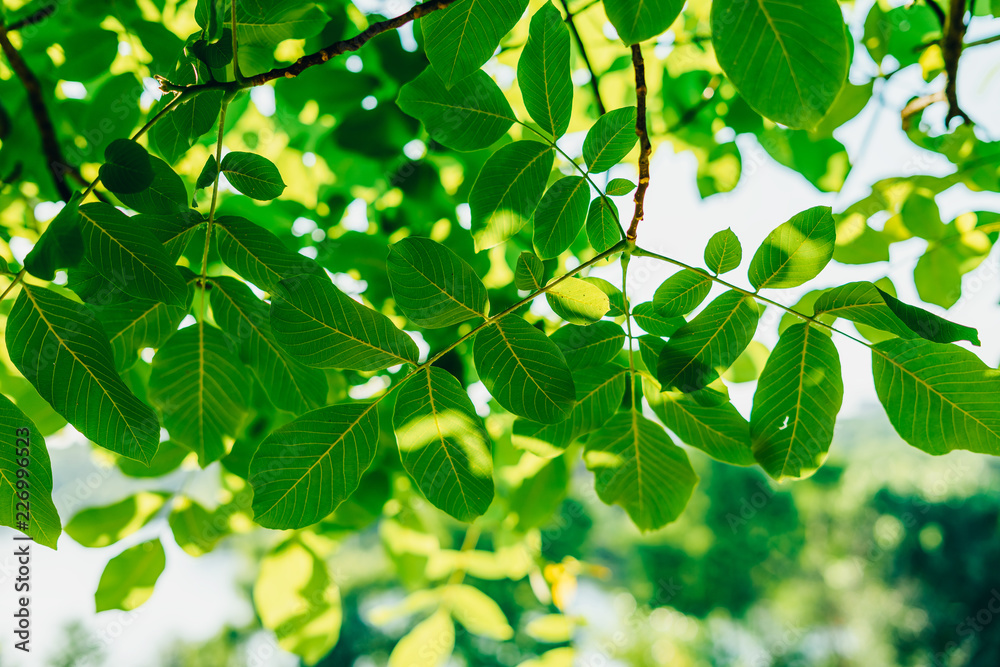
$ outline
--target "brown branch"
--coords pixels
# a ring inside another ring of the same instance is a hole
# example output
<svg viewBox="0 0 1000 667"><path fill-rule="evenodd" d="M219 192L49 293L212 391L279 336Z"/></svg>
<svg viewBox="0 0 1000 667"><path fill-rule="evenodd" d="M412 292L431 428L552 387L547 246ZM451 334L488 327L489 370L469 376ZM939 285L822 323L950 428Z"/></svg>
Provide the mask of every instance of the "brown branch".
<svg viewBox="0 0 1000 667"><path fill-rule="evenodd" d="M66 175L74 170L65 160L49 113L44 101L41 84L17 50L10 41L4 24L0 21L0 47L7 58L13 70L24 86L32 113L40 134L43 153L56 188L62 200L69 202L73 192L66 181Z"/></svg>
<svg viewBox="0 0 1000 667"><path fill-rule="evenodd" d="M960 107L957 98L957 75L960 57L963 49L963 41L967 26L965 20L965 14L966 0L951 0L950 9L941 45L947 79L945 94L949 105L949 109L946 117L946 126L954 117L961 117L967 124L972 122Z"/></svg>
<svg viewBox="0 0 1000 667"><path fill-rule="evenodd" d="M637 118L636 119L636 133L639 139L640 150L638 162L639 174L638 184L634 197L635 206L633 218L626 235L627 240L634 243L637 237L637 226L644 216L644 198L650 181L649 170L649 165L651 146L647 130L646 105L647 85L646 87L644 62L639 43L631 46L633 67L635 72Z"/></svg>
<svg viewBox="0 0 1000 667"><path fill-rule="evenodd" d="M912 122L912 116L922 111L933 103L946 101L947 97L944 91L938 91L934 93L915 98L908 103L901 111L902 128L904 132L909 130Z"/></svg>
<svg viewBox="0 0 1000 667"><path fill-rule="evenodd" d="M566 13L566 21L574 37L582 59L586 67L590 74L590 83L594 96L599 115L603 116L607 111L602 99L599 88L599 78L590 61L581 36L573 20L574 14L569 11L568 0L561 0ZM579 13L594 5L589 3L587 6L581 9Z"/></svg>
<svg viewBox="0 0 1000 667"><path fill-rule="evenodd" d="M45 6L31 14L22 18L7 26L7 32L16 31L41 22L53 14L57 7L55 4Z"/></svg>
<svg viewBox="0 0 1000 667"><path fill-rule="evenodd" d="M182 86L174 84L162 77L157 77L163 91L179 91L186 96L210 89L219 89L231 91L255 87L280 78L293 78L308 68L325 63L331 59L345 53L357 51L369 41L380 34L396 29L412 21L444 8L457 0L427 0L400 16L371 24L368 28L352 38L336 42L316 52L304 56L288 66L276 68L238 81L226 82L210 82Z"/></svg>

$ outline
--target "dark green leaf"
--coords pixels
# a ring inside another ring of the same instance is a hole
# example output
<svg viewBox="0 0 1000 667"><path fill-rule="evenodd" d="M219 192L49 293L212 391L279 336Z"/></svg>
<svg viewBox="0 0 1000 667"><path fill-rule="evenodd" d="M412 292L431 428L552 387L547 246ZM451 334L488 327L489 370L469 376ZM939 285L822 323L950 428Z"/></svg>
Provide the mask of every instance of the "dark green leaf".
<svg viewBox="0 0 1000 667"><path fill-rule="evenodd" d="M170 167L166 162L153 156L149 156L150 165L155 176L149 186L137 192L131 193L119 192L115 193L123 204L141 213L170 215L182 211L188 210L190 199L183 181Z"/></svg>
<svg viewBox="0 0 1000 667"><path fill-rule="evenodd" d="M624 348L625 334L621 327L613 322L601 321L589 326L580 326L571 324L561 327L550 338L561 350L570 369L587 368L602 365L611 360Z"/></svg>
<svg viewBox="0 0 1000 667"><path fill-rule="evenodd" d="M116 194L131 194L139 192L152 184L154 177L149 155L144 147L133 141L125 139L116 139L108 145L104 152L105 162L100 168L99 175L101 181L107 189Z"/></svg>
<svg viewBox="0 0 1000 667"><path fill-rule="evenodd" d="M79 264L84 254L83 243L78 212L79 205L82 200L82 193L75 193L69 202L60 210L24 260L24 266L28 273L43 280L53 280L57 269L74 267Z"/></svg>
<svg viewBox="0 0 1000 667"><path fill-rule="evenodd" d="M241 217L233 216L222 216L215 221L220 231L218 235L218 249L223 261L237 273L263 290L274 292L282 278L307 274L322 275L322 270L316 262L287 248L276 236L262 227Z"/></svg>
<svg viewBox="0 0 1000 667"><path fill-rule="evenodd" d="M684 0L604 0L604 5L608 18L616 30L619 36L626 45L638 44L657 36L667 30L680 13L684 5Z"/></svg>
<svg viewBox="0 0 1000 667"><path fill-rule="evenodd" d="M108 336L113 349L118 370L123 371L133 366L143 348L159 348L175 330L189 310L191 298L190 292L185 303L180 306L170 305L156 301L132 299L102 306L92 306Z"/></svg>
<svg viewBox="0 0 1000 667"><path fill-rule="evenodd" d="M570 34L560 12L548 1L533 16L530 23L528 38L518 62L518 80L526 109L539 126L555 138L561 137L568 128L572 110L573 87L570 69Z"/></svg>
<svg viewBox="0 0 1000 667"><path fill-rule="evenodd" d="M644 302L634 307L632 316L641 328L649 334L665 337L673 335L685 322L684 318L679 316L665 317L658 312L652 302Z"/></svg>
<svg viewBox="0 0 1000 667"><path fill-rule="evenodd" d="M541 290L544 283L544 267L542 261L532 253L528 251L524 251L519 256L516 264L514 281L517 288L524 291L531 292L535 292Z"/></svg>
<svg viewBox="0 0 1000 667"><path fill-rule="evenodd" d="M209 155L196 181L196 189L201 189L209 187L213 185L219 172L219 166L214 155Z"/></svg>
<svg viewBox="0 0 1000 667"><path fill-rule="evenodd" d="M233 186L240 192L256 200L271 200L281 195L286 187L276 166L264 157L253 153L233 151L226 154L222 159L219 168Z"/></svg>
<svg viewBox="0 0 1000 667"><path fill-rule="evenodd" d="M600 173L608 170L619 163L632 149L639 139L636 133L636 107L625 107L610 111L600 117L587 133L583 146L583 156L590 173Z"/></svg>
<svg viewBox="0 0 1000 667"><path fill-rule="evenodd" d="M707 276L689 269L683 269L666 279L656 290L654 294L653 303L656 310L661 316L670 318L688 314L700 305L708 295L712 286L712 280Z"/></svg>
<svg viewBox="0 0 1000 667"><path fill-rule="evenodd" d="M543 259L553 258L568 249L578 235L585 221L590 197L590 190L586 180L579 176L567 176L554 183L542 198L535 211L533 241L536 252Z"/></svg>
<svg viewBox="0 0 1000 667"><path fill-rule="evenodd" d="M586 229L591 246L599 252L603 252L611 248L622 239L623 235L618 221L617 212L609 201L599 196L591 202L586 222Z"/></svg>
<svg viewBox="0 0 1000 667"><path fill-rule="evenodd" d="M409 237L390 246L387 262L387 273L397 305L412 322L427 328L439 328L458 324L473 318L484 317L488 307L487 290L470 265L448 248L427 238Z"/></svg>

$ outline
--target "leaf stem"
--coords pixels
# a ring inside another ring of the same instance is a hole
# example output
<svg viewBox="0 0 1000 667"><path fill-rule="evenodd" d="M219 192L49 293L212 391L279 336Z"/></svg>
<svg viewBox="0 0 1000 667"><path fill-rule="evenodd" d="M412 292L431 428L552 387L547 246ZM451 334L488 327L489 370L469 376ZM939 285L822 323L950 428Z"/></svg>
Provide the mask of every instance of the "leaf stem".
<svg viewBox="0 0 1000 667"><path fill-rule="evenodd" d="M242 83L243 78L240 68L238 54L236 8L236 0L230 0L231 12L231 24L234 78L237 83Z"/></svg>
<svg viewBox="0 0 1000 667"><path fill-rule="evenodd" d="M631 324L632 318L632 311L630 302L627 293L627 272L631 255L625 254L622 259L622 291L625 308L626 326L628 342L629 376L631 400L631 408L634 414L637 412L636 371L633 346L634 340Z"/></svg>
<svg viewBox="0 0 1000 667"><path fill-rule="evenodd" d="M478 522L474 521L469 526L466 532L460 547L460 552L464 553L473 550L478 543L481 532L481 528ZM459 585L464 579L466 571L465 566L458 565L452 573L447 581L447 585Z"/></svg>
<svg viewBox="0 0 1000 667"><path fill-rule="evenodd" d="M607 112L600 93L599 86L599 78L591 63L587 53L581 36L573 20L574 14L569 10L568 0L561 0L563 6L566 13L566 21L574 37L582 59L586 68L590 74L590 85L592 90L599 115L602 116ZM592 6L597 3L591 3L578 10L577 14L581 13Z"/></svg>
<svg viewBox="0 0 1000 667"><path fill-rule="evenodd" d="M2 301L21 281L26 273L26 269L22 268L15 276L10 284L3 292L0 296L0 301Z"/></svg>
<svg viewBox="0 0 1000 667"><path fill-rule="evenodd" d="M220 109L218 134L216 150L216 174L213 182L212 195L205 235L205 241L202 260L200 285L201 291L200 309L201 313L199 321L203 321L205 314L205 299L207 276L207 269L211 235L217 203L217 199L221 169L221 154L225 129L225 118L230 98L226 97L223 101Z"/></svg>
<svg viewBox="0 0 1000 667"><path fill-rule="evenodd" d="M651 147L647 129L647 119L646 104L647 88L645 78L645 67L640 45L634 43L631 48L632 52L632 59L635 75L636 107L637 111L636 122L636 133L639 139L640 148L638 161L639 179L634 198L635 207L632 221L626 234L626 240L635 241L637 237L637 228L644 215L644 199L650 181L649 166Z"/></svg>

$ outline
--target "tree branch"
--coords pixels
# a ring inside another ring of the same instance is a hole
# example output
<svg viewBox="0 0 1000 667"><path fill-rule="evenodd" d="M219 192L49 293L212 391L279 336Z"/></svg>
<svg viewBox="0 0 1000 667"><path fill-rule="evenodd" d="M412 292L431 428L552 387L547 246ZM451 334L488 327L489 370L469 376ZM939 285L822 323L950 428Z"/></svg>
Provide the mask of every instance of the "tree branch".
<svg viewBox="0 0 1000 667"><path fill-rule="evenodd" d="M23 18L7 26L7 31L17 31L29 26L39 23L53 14L57 7L56 3L46 6Z"/></svg>
<svg viewBox="0 0 1000 667"><path fill-rule="evenodd" d="M162 77L156 77L163 91L180 91L184 96L210 89L219 89L231 91L255 87L280 78L293 78L308 68L325 63L331 59L348 52L357 51L369 41L380 34L396 29L419 18L446 7L456 0L429 0L415 6L411 10L400 16L371 24L368 28L352 38L336 42L316 52L304 56L288 66L276 68L238 81L226 82L207 82L202 84L176 85Z"/></svg>
<svg viewBox="0 0 1000 667"><path fill-rule="evenodd" d="M960 58L963 48L963 41L967 26L965 20L966 0L951 0L951 4L944 36L941 43L947 78L945 93L949 106L946 118L946 126L954 117L961 117L967 124L972 122L960 107L957 98L957 74Z"/></svg>
<svg viewBox="0 0 1000 667"><path fill-rule="evenodd" d="M581 36L573 20L573 16L568 5L568 0L561 0L566 13L566 21L575 39L583 61L590 74L590 83L594 96L599 115L603 116L606 112L599 88L599 78L590 61ZM580 10L581 12L594 5L593 2Z"/></svg>
<svg viewBox="0 0 1000 667"><path fill-rule="evenodd" d="M34 120L39 130L43 153L56 188L62 200L68 202L72 195L72 191L66 181L66 174L75 171L65 160L49 113L44 101L41 84L9 39L6 26L0 20L0 47L7 58L9 63L25 89Z"/></svg>
<svg viewBox="0 0 1000 667"><path fill-rule="evenodd" d="M640 150L638 162L639 176L638 184L634 197L635 207L632 221L626 235L628 241L634 242L637 237L637 226L644 216L644 198L650 181L649 170L649 162L651 150L651 146L647 131L646 104L647 88L645 78L645 67L640 45L635 43L631 48L633 65L635 73L637 118L636 119L636 133L639 139Z"/></svg>

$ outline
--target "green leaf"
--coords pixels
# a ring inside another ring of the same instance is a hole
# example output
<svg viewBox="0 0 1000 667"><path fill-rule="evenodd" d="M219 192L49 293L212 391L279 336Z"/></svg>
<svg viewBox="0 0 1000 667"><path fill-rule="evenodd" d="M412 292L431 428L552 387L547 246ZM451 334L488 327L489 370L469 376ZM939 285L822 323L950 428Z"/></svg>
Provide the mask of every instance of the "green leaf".
<svg viewBox="0 0 1000 667"><path fill-rule="evenodd" d="M228 153L222 158L219 168L235 189L253 199L265 201L274 199L281 195L286 186L276 166L267 159L254 153L233 151Z"/></svg>
<svg viewBox="0 0 1000 667"><path fill-rule="evenodd" d="M570 369L587 368L602 365L610 361L622 351L625 340L625 334L620 325L605 320L588 326L581 326L569 324L558 329L550 338L560 349Z"/></svg>
<svg viewBox="0 0 1000 667"><path fill-rule="evenodd" d="M124 551L109 561L102 574L95 594L96 612L114 609L131 611L142 605L152 595L154 587L165 566L165 555L160 539L139 544Z"/></svg>
<svg viewBox="0 0 1000 667"><path fill-rule="evenodd" d="M427 328L441 328L461 323L472 318L485 317L488 305L486 288L471 266L450 249L427 238L408 237L390 246L387 262L387 273L397 305L412 322Z"/></svg>
<svg viewBox="0 0 1000 667"><path fill-rule="evenodd" d="M705 249L704 256L707 267L717 275L721 275L738 267L742 259L742 247L736 235L732 231L730 227L713 235Z"/></svg>
<svg viewBox="0 0 1000 667"><path fill-rule="evenodd" d="M451 88L458 82L474 72L490 59L501 40L514 26L525 12L528 0L460 0L443 9L429 14L421 20L424 50L429 61L447 88Z"/></svg>
<svg viewBox="0 0 1000 667"><path fill-rule="evenodd" d="M836 227L829 207L820 206L802 211L774 229L765 239L752 258L748 272L750 282L756 289L771 288L787 288L799 286L817 276L832 257L836 240Z"/></svg>
<svg viewBox="0 0 1000 667"><path fill-rule="evenodd" d="M918 307L903 303L870 282L857 281L829 290L817 299L814 306L816 314L830 314L891 333L902 338L920 337L939 343L947 343L965 340L979 346L978 333L975 329L951 322Z"/></svg>
<svg viewBox="0 0 1000 667"><path fill-rule="evenodd" d="M512 237L528 223L542 196L554 161L554 150L548 145L533 141L522 140L502 147L489 157L479 174L469 196L471 227L477 252L500 244Z"/></svg>
<svg viewBox="0 0 1000 667"><path fill-rule="evenodd" d="M317 35L327 21L327 15L313 2L304 3L297 0L258 0L253 2L237 3L236 30L239 44L273 46L286 39L303 39ZM220 16L220 22L229 21L229 9Z"/></svg>
<svg viewBox="0 0 1000 667"><path fill-rule="evenodd" d="M426 68L422 73L401 88L397 101L398 106L406 113L422 122L433 140L457 151L474 151L489 146L505 135L515 121L515 116L503 93L494 81L485 73L478 70L447 88L433 68Z"/></svg>
<svg viewBox="0 0 1000 667"><path fill-rule="evenodd" d="M272 300L270 324L280 343L296 359L312 367L348 369L367 371L379 370L402 363L416 363L418 356L417 346L411 338L399 329L384 315L353 300L325 279L310 275L292 276L280 282Z"/></svg>
<svg viewBox="0 0 1000 667"><path fill-rule="evenodd" d="M835 419L843 400L843 386L839 356L832 339L806 323L799 323L788 328L782 333L761 374L754 397L750 425L754 456L768 474L778 481L807 477L822 465L833 439Z"/></svg>
<svg viewBox="0 0 1000 667"><path fill-rule="evenodd" d="M665 317L658 312L652 302L644 302L634 307L632 316L641 328L648 333L657 336L667 337L673 335L685 322L684 318L679 316Z"/></svg>
<svg viewBox="0 0 1000 667"><path fill-rule="evenodd" d="M212 128L219 114L224 94L222 90L206 90L174 107L172 111L152 128L151 135L152 143L160 154L170 163L176 163L188 150L196 140ZM186 84L207 83L193 73L194 63L188 62L185 66L182 62L171 81L176 84Z"/></svg>
<svg viewBox="0 0 1000 667"><path fill-rule="evenodd" d="M584 325L596 322L606 315L610 307L610 302L608 297L604 292L594 285L577 278L569 277L549 286L546 293L547 301L554 312L567 322Z"/></svg>
<svg viewBox="0 0 1000 667"><path fill-rule="evenodd" d="M134 297L159 301L172 305L184 305L188 300L189 294L187 284L161 244L145 229L135 223L113 206L100 202L79 206L79 215L87 256L98 272L123 292Z"/></svg>
<svg viewBox="0 0 1000 667"><path fill-rule="evenodd" d="M505 641L513 638L514 632L498 604L490 597L478 589L468 585L447 585L442 592L442 602L456 620L470 633L496 641Z"/></svg>
<svg viewBox="0 0 1000 667"><path fill-rule="evenodd" d="M196 189L203 189L213 185L219 173L219 166L214 155L210 154L203 167L198 177L195 185Z"/></svg>
<svg viewBox="0 0 1000 667"><path fill-rule="evenodd" d="M161 477L177 469L190 454L190 450L172 441L160 442L156 453L148 465L131 459L121 458L115 463L123 474L130 477L141 478Z"/></svg>
<svg viewBox="0 0 1000 667"><path fill-rule="evenodd" d="M254 606L263 626L273 630L282 648L301 656L303 665L315 665L334 648L339 638L343 615L339 590L324 560L302 541L292 540L280 545L263 559L253 589Z"/></svg>
<svg viewBox="0 0 1000 667"><path fill-rule="evenodd" d="M711 20L713 44L719 64L749 105L762 115L788 127L810 129L816 126L832 106L846 80L849 63L849 47L843 17L838 3L834 0L718 0L712 4Z"/></svg>
<svg viewBox="0 0 1000 667"><path fill-rule="evenodd" d="M103 306L91 306L109 338L114 354L117 369L121 372L133 367L142 348L158 348L170 337L189 310L191 299L190 292L184 306L169 305L156 301L133 299Z"/></svg>
<svg viewBox="0 0 1000 667"><path fill-rule="evenodd" d="M188 210L190 200L185 186L179 175L173 171L167 163L160 159L149 155L150 166L154 174L154 178L149 186L137 192L131 193L119 192L115 193L123 204L141 213L170 215L182 211Z"/></svg>
<svg viewBox="0 0 1000 667"><path fill-rule="evenodd" d="M262 227L244 218L236 216L222 216L215 221L221 231L217 237L218 250L224 262L243 277L263 290L274 292L282 278L304 274L322 274L322 270L316 262L287 248L276 236Z"/></svg>
<svg viewBox="0 0 1000 667"><path fill-rule="evenodd" d="M454 649L455 635L454 625L447 611L442 609L437 611L418 624L397 643L389 657L388 667L442 667L450 657Z"/></svg>
<svg viewBox="0 0 1000 667"><path fill-rule="evenodd" d="M213 550L218 542L229 532L228 517L221 513L210 512L201 505L184 497L179 497L174 502L174 508L168 517L168 521L174 540L185 552L194 557L198 557Z"/></svg>
<svg viewBox="0 0 1000 667"><path fill-rule="evenodd" d="M590 190L585 178L578 176L566 176L555 182L543 196L535 211L533 241L536 252L543 260L556 257L570 246L578 235L585 221L590 197Z"/></svg>
<svg viewBox="0 0 1000 667"><path fill-rule="evenodd" d="M540 331L516 315L507 315L478 332L474 344L474 358L481 380L500 405L512 413L540 423L555 423L567 417L575 402L575 390L572 376L559 348Z"/></svg>
<svg viewBox="0 0 1000 667"><path fill-rule="evenodd" d="M107 189L116 194L122 193L127 194L136 193L150 186L154 178L154 173L150 161L150 157L145 148L134 141L126 139L115 139L104 150L105 162L99 170L100 180Z"/></svg>
<svg viewBox="0 0 1000 667"><path fill-rule="evenodd" d="M40 544L55 549L61 530L61 522L52 499L52 476L50 460L42 434L28 416L5 395L0 394L0 426L4 435L0 448L0 525L16 528L18 521L16 504L21 500L17 494L24 489L18 488L19 481L23 480L30 493L30 509L27 529L22 531Z"/></svg>
<svg viewBox="0 0 1000 667"><path fill-rule="evenodd" d="M707 276L689 269L683 269L666 279L656 290L654 294L653 303L656 310L661 316L670 318L688 314L700 305L708 295L711 289L713 281Z"/></svg>
<svg viewBox="0 0 1000 667"><path fill-rule="evenodd" d="M626 45L638 44L657 36L666 31L678 16L684 5L684 0L604 0L604 5L608 18L622 40Z"/></svg>
<svg viewBox="0 0 1000 667"><path fill-rule="evenodd" d="M539 126L555 138L561 137L566 132L571 118L573 90L570 68L570 34L560 12L548 1L532 16L527 40L518 62L517 77L527 111Z"/></svg>
<svg viewBox="0 0 1000 667"><path fill-rule="evenodd" d="M441 368L427 366L408 378L397 396L393 421L402 464L431 503L459 520L469 522L486 512L493 498L492 460L490 439L464 388L454 376Z"/></svg>
<svg viewBox="0 0 1000 667"><path fill-rule="evenodd" d="M9 314L6 329L6 341L11 360L21 373L55 409L86 437L94 442L123 456L148 463L156 450L159 440L159 426L155 414L131 392L118 375L111 346L99 322L85 306L46 289L25 284Z"/></svg>
<svg viewBox="0 0 1000 667"><path fill-rule="evenodd" d="M535 255L528 251L524 251L519 256L516 264L514 278L515 285L517 289L529 292L536 292L542 289L544 278L544 267L542 261Z"/></svg>
<svg viewBox="0 0 1000 667"><path fill-rule="evenodd" d="M66 533L82 546L93 548L108 546L135 532L147 524L153 519L169 498L169 494L143 491L110 505L87 508L76 514L65 526Z"/></svg>
<svg viewBox="0 0 1000 667"><path fill-rule="evenodd" d="M657 375L661 385L665 390L674 388L688 393L704 388L718 377L717 368L725 368L732 364L749 343L755 331L759 317L759 310L753 298L732 290L722 294L713 301L692 320L676 331L664 347L660 355L657 368Z"/></svg>
<svg viewBox="0 0 1000 667"><path fill-rule="evenodd" d="M636 184L627 179L621 178L614 178L609 181L606 187L606 193L610 196L622 196L630 193L636 188Z"/></svg>
<svg viewBox="0 0 1000 667"><path fill-rule="evenodd" d="M752 341L747 347L726 371L723 375L723 379L732 383L741 383L757 381L770 354L769 349L763 344L758 341ZM801 322L799 318L786 312L790 316L786 321L779 323L779 334L783 333L788 327ZM822 329L816 329L822 333L826 332Z"/></svg>
<svg viewBox="0 0 1000 667"><path fill-rule="evenodd" d="M82 193L75 193L49 224L42 235L24 260L24 267L29 274L44 280L54 280L56 269L76 267L83 258L84 251L78 211L79 205L82 200Z"/></svg>
<svg viewBox="0 0 1000 667"><path fill-rule="evenodd" d="M586 135L583 146L583 157L591 174L604 172L618 164L632 149L639 139L636 133L636 107L622 107L608 112L599 118Z"/></svg>
<svg viewBox="0 0 1000 667"><path fill-rule="evenodd" d="M202 468L225 455L226 451L224 440L226 436L235 437L249 406L250 378L246 368L236 355L232 344L220 330L202 321L174 333L154 356L149 383L151 401L162 410L165 426L172 439L197 452Z"/></svg>
<svg viewBox="0 0 1000 667"><path fill-rule="evenodd" d="M129 219L134 223L144 227L160 242L172 261L176 262L185 250L195 230L206 224L204 219L198 211L189 209L172 215L159 215L139 214Z"/></svg>
<svg viewBox="0 0 1000 667"><path fill-rule="evenodd" d="M599 252L603 252L611 248L622 239L623 235L618 221L617 212L605 198L598 196L590 204L586 222L586 227L588 238L592 247Z"/></svg>
<svg viewBox="0 0 1000 667"><path fill-rule="evenodd" d="M872 347L873 372L877 394L894 428L906 442L930 454L941 455L956 449L995 455L1000 453L1000 374L982 362L976 355L958 346L941 344L921 339L906 340L897 338L884 341Z"/></svg>
<svg viewBox="0 0 1000 667"><path fill-rule="evenodd" d="M526 472L520 484L509 496L509 511L517 515L517 530L523 532L543 526L552 520L567 494L570 477L566 457L560 456L548 459L537 456L523 456L519 462L517 468Z"/></svg>
<svg viewBox="0 0 1000 667"><path fill-rule="evenodd" d="M716 405L706 406L679 392L660 392L658 386L648 378L643 378L646 399L656 416L687 445L701 450L713 458L732 465L749 466L756 464L751 447L750 430L746 420L731 403L727 402Z"/></svg>
<svg viewBox="0 0 1000 667"><path fill-rule="evenodd" d="M262 526L279 529L302 528L322 520L356 490L363 474L371 464L375 455L378 438L377 402L369 403L347 403L329 406L310 412L274 431L261 443L250 464L249 482L254 491L253 508L254 520Z"/></svg>
<svg viewBox="0 0 1000 667"><path fill-rule="evenodd" d="M658 529L676 519L684 509L698 480L684 450L674 444L662 428L634 411L617 414L602 428L590 436L585 444L584 460L588 469L594 472L596 492L604 503L622 505L640 531L648 531Z"/></svg>
<svg viewBox="0 0 1000 667"><path fill-rule="evenodd" d="M278 343L271 329L268 306L255 296L246 284L229 277L211 278L211 302L213 315L218 325L238 343L241 359L248 361L274 405L280 409L299 414L321 406L327 401L328 385L324 372L306 366L291 358Z"/></svg>

